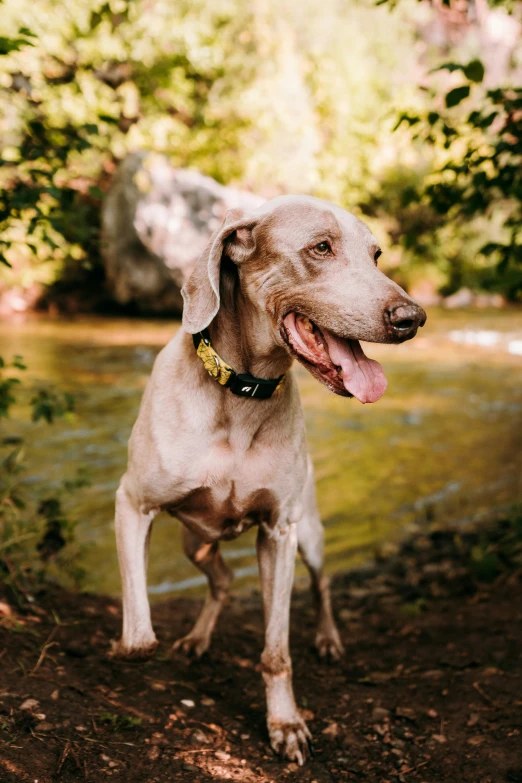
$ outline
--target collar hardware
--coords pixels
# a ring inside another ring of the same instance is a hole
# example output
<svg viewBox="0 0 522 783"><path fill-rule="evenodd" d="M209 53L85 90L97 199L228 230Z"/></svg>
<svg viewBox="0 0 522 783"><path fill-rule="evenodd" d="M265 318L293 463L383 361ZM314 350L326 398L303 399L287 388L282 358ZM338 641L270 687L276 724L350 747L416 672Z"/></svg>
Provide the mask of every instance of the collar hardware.
<svg viewBox="0 0 522 783"><path fill-rule="evenodd" d="M284 375L274 379L258 378L247 373L236 373L217 353L212 346L207 328L206 329L193 335L194 346L198 355L209 375L215 379L220 385L224 386L237 396L248 397L255 399L268 399L280 388L284 380Z"/></svg>

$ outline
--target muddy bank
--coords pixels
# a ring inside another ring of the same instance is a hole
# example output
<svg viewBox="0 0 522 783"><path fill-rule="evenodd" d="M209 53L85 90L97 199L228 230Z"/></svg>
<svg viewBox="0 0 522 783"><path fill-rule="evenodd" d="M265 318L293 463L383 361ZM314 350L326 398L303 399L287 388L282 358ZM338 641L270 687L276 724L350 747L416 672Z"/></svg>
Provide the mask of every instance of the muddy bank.
<svg viewBox="0 0 522 783"><path fill-rule="evenodd" d="M522 597L521 524L512 520L478 533L436 532L415 538L375 568L338 577L333 588L346 654L340 665L319 664L313 649L314 611L308 592L297 592L293 601L291 638L296 695L314 736L315 757L305 769L282 765L268 750L259 662L263 639L260 595L233 599L223 614L210 654L197 663L169 653L171 643L190 628L201 602L191 599L170 600L155 606L152 615L161 645L153 660L143 663L114 662L107 657L110 640L120 632L120 608L116 600L90 595L71 595L52 587L36 592L33 603L18 599L4 585L0 649L0 779L6 783L37 780L41 783L114 780L129 783L153 783L238 780L256 783L293 780L321 783L336 781L490 783L522 781Z"/></svg>

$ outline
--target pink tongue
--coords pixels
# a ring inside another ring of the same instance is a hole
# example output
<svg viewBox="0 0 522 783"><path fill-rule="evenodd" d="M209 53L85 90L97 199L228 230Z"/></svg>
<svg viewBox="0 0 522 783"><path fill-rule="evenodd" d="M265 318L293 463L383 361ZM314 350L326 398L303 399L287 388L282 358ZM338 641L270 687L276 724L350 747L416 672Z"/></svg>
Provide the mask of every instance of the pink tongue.
<svg viewBox="0 0 522 783"><path fill-rule="evenodd" d="M337 337L325 329L323 332L327 342L329 354L334 364L342 368L342 378L345 389L362 403L369 403L378 401L387 389L387 382L380 364L376 361L368 358L361 347L359 341L343 339Z"/></svg>

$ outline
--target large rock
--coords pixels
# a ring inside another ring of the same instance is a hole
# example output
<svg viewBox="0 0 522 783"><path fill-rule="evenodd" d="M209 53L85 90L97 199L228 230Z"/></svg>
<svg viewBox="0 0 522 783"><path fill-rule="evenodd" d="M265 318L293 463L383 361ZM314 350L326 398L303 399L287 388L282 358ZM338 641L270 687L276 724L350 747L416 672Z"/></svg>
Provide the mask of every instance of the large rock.
<svg viewBox="0 0 522 783"><path fill-rule="evenodd" d="M261 205L263 199L251 193L223 186L211 178L194 171L174 168L165 156L143 152L130 155L120 165L102 207L102 250L109 287L116 301L121 304L135 304L140 311L179 314L182 309L181 288L212 234L221 223L227 210L233 208L251 209Z"/></svg>

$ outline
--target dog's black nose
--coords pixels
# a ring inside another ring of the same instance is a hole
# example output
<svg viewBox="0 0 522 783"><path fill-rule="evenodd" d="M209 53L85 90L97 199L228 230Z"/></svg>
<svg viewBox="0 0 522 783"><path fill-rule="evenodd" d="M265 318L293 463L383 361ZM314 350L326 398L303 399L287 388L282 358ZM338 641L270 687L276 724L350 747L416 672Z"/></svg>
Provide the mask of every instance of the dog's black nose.
<svg viewBox="0 0 522 783"><path fill-rule="evenodd" d="M403 341L415 336L417 329L425 324L426 320L426 314L424 310L416 304L401 301L388 306L385 312L385 317L390 333L396 340Z"/></svg>

